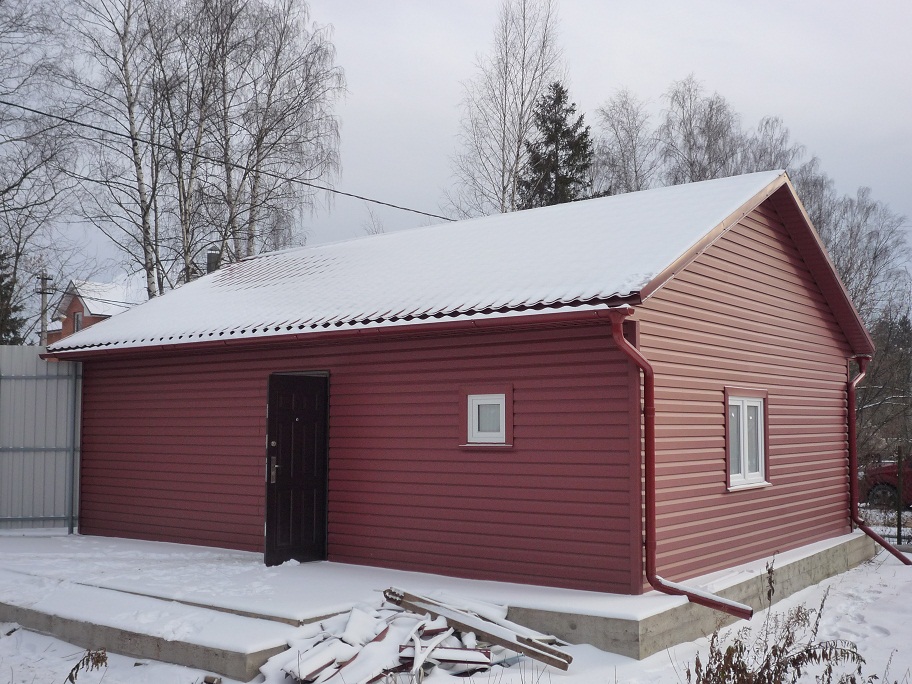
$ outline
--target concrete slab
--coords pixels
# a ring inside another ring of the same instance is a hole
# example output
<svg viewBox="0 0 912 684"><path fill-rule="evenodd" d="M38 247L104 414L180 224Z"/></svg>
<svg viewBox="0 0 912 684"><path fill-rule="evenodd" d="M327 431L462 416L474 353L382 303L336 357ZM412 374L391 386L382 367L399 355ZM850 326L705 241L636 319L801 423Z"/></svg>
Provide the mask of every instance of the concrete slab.
<svg viewBox="0 0 912 684"><path fill-rule="evenodd" d="M238 681L247 682L259 675L259 668L271 657L287 649L287 645L283 643L274 647L248 653L244 653L180 641L173 641L134 631L46 614L39 611L0 603L0 622L14 622L27 629L54 637L87 649L104 648L111 653L187 666L225 676Z"/></svg>
<svg viewBox="0 0 912 684"><path fill-rule="evenodd" d="M680 604L638 619L618 618L517 607L509 607L508 619L540 631L553 634L571 643L588 643L601 649L638 659L642 659L675 645L711 634L715 629L735 622L735 618L683 600ZM873 541L862 535L852 535L835 544L787 562L774 563L775 590L773 604L792 594L830 577L844 572L873 557L876 548ZM767 608L767 582L765 574L758 574L718 590L708 589L721 596L750 605L756 610ZM707 590L706 579L689 583Z"/></svg>
<svg viewBox="0 0 912 684"><path fill-rule="evenodd" d="M257 676L260 666L277 653L284 651L296 628L283 623L238 615L133 594L28 576L0 570L0 622L14 622L28 629L55 637L87 649L104 648L113 653L162 661L201 669L245 682ZM13 592L10 582L16 583Z"/></svg>
<svg viewBox="0 0 912 684"><path fill-rule="evenodd" d="M734 619L679 598L653 592L636 597L468 580L324 562L266 569L259 558L227 551L224 566L209 550L168 546L166 554L154 543L125 540L129 553L123 551L119 540L71 539L44 547L49 561L38 562L30 544L19 553L0 553L0 622L13 622L86 648L105 648L114 653L200 668L241 681L250 681L269 657L284 650L300 622L344 610L388 586L400 586L416 593L462 596L509 605L509 619L574 643L583 643L640 660L662 649L706 635ZM780 555L775 564L776 588L774 602L824 579L847 570L873 556L875 547L867 537L857 533ZM765 606L766 583L761 564L754 563L690 581L686 584L761 608ZM206 581L177 592L178 580L199 575L204 567ZM77 564L77 572L67 571L70 548L90 557ZM219 568L234 577L233 584L218 584ZM127 581L131 568L149 573ZM231 589L249 588L251 595L230 595ZM225 589L204 595L203 586ZM183 567L182 575L164 562ZM157 555L158 569L148 570Z"/></svg>

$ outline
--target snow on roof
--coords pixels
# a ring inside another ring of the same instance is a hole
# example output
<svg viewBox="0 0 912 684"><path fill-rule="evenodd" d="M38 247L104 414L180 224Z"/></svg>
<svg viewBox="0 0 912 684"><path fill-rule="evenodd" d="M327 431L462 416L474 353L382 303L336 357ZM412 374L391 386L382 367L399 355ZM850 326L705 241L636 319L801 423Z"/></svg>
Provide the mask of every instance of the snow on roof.
<svg viewBox="0 0 912 684"><path fill-rule="evenodd" d="M772 171L601 198L260 255L228 266L52 345L49 352L98 347L121 348L257 337L350 327L371 327L406 321L414 323L479 315L502 316L535 309L585 305L632 296L730 216L785 173Z"/></svg>

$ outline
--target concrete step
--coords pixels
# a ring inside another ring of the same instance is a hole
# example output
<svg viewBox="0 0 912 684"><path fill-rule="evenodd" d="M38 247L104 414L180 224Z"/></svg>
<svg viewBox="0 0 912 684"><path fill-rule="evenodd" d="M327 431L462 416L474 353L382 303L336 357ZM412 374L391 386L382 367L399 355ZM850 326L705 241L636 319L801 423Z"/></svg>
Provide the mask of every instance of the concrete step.
<svg viewBox="0 0 912 684"><path fill-rule="evenodd" d="M245 616L140 595L0 570L0 622L15 622L28 629L49 635L85 648L104 648L111 652L134 657L152 659L204 670L246 682L257 676L260 666L269 658L287 648L287 641L298 628L278 621Z"/></svg>

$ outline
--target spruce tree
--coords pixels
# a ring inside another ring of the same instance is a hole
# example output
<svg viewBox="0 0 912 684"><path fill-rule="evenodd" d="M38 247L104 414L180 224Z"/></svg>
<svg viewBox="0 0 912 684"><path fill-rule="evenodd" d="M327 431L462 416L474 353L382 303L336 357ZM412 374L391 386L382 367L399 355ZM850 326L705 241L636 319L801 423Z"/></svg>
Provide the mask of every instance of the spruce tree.
<svg viewBox="0 0 912 684"><path fill-rule="evenodd" d="M22 331L26 320L18 315L23 311L23 306L15 302L15 281L12 274L9 254L0 251L0 344L7 344L16 345L25 343L22 335Z"/></svg>
<svg viewBox="0 0 912 684"><path fill-rule="evenodd" d="M568 102L568 92L560 82L553 82L536 103L534 114L534 138L524 142L528 158L519 181L520 208L525 209L573 201L587 196L590 186L589 171L592 163L593 149L589 126L584 125L582 113L576 117L576 104Z"/></svg>

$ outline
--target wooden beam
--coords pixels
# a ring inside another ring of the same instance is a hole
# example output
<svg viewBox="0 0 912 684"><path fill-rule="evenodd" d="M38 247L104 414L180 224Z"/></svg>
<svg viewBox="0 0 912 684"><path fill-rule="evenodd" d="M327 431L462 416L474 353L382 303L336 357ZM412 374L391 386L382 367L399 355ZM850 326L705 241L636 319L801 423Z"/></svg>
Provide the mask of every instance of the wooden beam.
<svg viewBox="0 0 912 684"><path fill-rule="evenodd" d="M572 656L558 649L527 636L522 639L513 631L457 608L438 603L432 599L410 594L401 590L392 588L383 592L387 600L417 614L427 613L435 617L443 617L452 626L468 632L473 632L483 640L521 654L566 672L572 660Z"/></svg>

